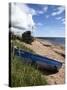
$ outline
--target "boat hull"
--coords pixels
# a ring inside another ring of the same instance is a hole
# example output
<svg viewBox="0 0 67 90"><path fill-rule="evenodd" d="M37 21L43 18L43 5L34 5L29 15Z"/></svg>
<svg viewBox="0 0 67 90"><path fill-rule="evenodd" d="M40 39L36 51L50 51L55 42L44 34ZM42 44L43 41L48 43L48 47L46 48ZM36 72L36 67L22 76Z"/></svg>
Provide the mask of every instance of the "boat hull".
<svg viewBox="0 0 67 90"><path fill-rule="evenodd" d="M50 71L54 70L58 71L62 66L62 62L57 61L43 56L41 56L37 54L33 54L29 52L23 50L15 49L13 50L15 50L15 54L21 57L26 58L28 59L26 60L29 60L30 63L36 63L37 65L37 67L49 70L52 70ZM27 61L27 62L28 62L29 61Z"/></svg>

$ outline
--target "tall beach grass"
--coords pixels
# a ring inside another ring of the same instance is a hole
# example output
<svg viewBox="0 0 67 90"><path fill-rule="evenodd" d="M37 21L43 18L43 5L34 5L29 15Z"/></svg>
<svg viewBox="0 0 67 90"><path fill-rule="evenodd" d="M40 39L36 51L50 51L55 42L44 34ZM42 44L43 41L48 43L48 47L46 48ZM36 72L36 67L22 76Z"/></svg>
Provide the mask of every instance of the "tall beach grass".
<svg viewBox="0 0 67 90"><path fill-rule="evenodd" d="M43 76L41 72L37 69L35 65L31 65L31 63L26 63L26 61L29 61L27 59L23 58L20 57L15 55L14 58L12 54L11 53L11 87L15 87L28 86L34 86L43 85L47 85L48 84L46 78L45 77L41 77ZM22 44L18 43L15 41L14 40L13 44L16 45L16 46L28 51L31 52L36 53L34 52L29 48L28 48Z"/></svg>

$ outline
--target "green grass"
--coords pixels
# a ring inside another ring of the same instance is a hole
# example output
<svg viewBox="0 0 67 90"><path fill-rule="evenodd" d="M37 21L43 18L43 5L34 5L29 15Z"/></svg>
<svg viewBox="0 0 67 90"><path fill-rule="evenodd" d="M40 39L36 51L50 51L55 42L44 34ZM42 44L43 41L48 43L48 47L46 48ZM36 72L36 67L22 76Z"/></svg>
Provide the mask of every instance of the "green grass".
<svg viewBox="0 0 67 90"><path fill-rule="evenodd" d="M43 76L41 72L37 69L35 65L32 65L29 63L24 62L28 59L25 59L18 56L14 56L14 58L11 54L11 87L15 87L28 86L34 86L43 85L47 85L48 84L45 78L45 77L46 76L42 77ZM14 44L15 45L23 49L28 51L33 52L32 50L26 47L22 44L18 43L15 41Z"/></svg>
<svg viewBox="0 0 67 90"><path fill-rule="evenodd" d="M29 86L42 85L46 85L47 83L46 79L42 77L42 76L41 72L37 70L37 69L32 66L30 65L32 64L28 64L24 63L24 60L26 59L22 58L23 59L19 58L21 57L15 56L13 60L12 58L11 65L11 87L16 87L25 86Z"/></svg>
<svg viewBox="0 0 67 90"><path fill-rule="evenodd" d="M34 53L34 51L24 45L22 41L22 43L18 40L12 40L12 44L18 47L27 51L29 51L33 53ZM20 42L17 42L18 41Z"/></svg>

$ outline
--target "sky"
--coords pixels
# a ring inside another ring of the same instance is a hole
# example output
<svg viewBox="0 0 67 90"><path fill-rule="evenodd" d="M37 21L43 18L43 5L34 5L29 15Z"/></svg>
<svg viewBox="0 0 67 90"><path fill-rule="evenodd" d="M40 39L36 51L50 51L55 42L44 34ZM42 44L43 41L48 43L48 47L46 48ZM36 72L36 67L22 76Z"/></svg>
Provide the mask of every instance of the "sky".
<svg viewBox="0 0 67 90"><path fill-rule="evenodd" d="M64 6L56 5L40 4L27 4L17 3L13 3L12 6L11 16L12 30L19 32L21 32L21 33L28 30L32 31L32 35L36 37L65 37L65 8ZM19 29L15 27L20 27Z"/></svg>

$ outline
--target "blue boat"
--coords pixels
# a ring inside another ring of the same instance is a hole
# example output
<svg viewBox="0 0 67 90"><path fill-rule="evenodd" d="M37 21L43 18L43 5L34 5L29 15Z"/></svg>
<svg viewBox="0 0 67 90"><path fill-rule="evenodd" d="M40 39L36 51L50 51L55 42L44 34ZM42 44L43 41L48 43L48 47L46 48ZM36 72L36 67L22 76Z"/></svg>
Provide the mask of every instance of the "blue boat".
<svg viewBox="0 0 67 90"><path fill-rule="evenodd" d="M49 58L36 54L33 54L27 51L23 50L22 50L15 48L14 51L15 49L15 54L18 56L25 58L28 58L26 59L31 61L29 62L34 62L38 65L37 66L42 68L45 69L53 71L54 70L55 71L56 70L57 71L61 68L63 63Z"/></svg>

